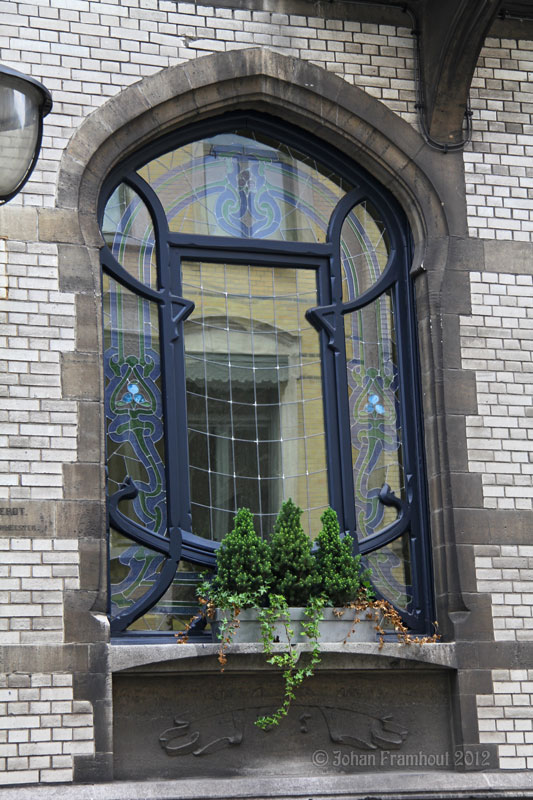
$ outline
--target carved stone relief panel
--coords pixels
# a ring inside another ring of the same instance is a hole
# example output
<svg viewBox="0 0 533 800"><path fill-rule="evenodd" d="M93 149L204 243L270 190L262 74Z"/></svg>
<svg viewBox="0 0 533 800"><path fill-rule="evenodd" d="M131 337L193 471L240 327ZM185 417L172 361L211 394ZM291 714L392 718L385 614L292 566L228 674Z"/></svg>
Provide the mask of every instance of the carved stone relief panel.
<svg viewBox="0 0 533 800"><path fill-rule="evenodd" d="M393 673L356 672L319 675L299 692L288 716L277 728L265 732L254 726L254 720L279 706L282 687L276 676L268 674L228 674L201 676L120 675L114 678L115 777L133 779L191 777L195 775L218 776L339 773L405 768L453 769L448 680L446 672L425 670L404 670Z"/></svg>

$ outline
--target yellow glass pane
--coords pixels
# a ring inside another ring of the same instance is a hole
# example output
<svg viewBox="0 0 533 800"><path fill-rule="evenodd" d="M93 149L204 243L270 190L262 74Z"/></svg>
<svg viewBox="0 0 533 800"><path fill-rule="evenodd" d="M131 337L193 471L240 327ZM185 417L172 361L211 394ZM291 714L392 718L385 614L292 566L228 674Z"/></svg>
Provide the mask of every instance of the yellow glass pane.
<svg viewBox="0 0 533 800"><path fill-rule="evenodd" d="M289 497L304 509L303 525L313 537L320 530L314 525L328 502L319 337L304 317L307 309L317 304L316 272L312 269L274 268L186 261L182 263L183 293L197 304L185 327L189 458L191 466L191 495L194 533L220 540L231 527L237 508L249 507L256 516L257 527L265 537L270 534L281 503Z"/></svg>

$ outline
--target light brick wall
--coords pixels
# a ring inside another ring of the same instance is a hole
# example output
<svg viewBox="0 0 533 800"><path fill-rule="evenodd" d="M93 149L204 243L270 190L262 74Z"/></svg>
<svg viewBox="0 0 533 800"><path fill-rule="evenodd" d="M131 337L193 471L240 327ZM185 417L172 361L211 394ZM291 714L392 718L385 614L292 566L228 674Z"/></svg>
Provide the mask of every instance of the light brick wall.
<svg viewBox="0 0 533 800"><path fill-rule="evenodd" d="M58 167L68 141L87 116L120 90L159 70L210 53L239 48L264 46L311 61L366 89L410 122L414 122L413 39L407 29L271 13L227 9L161 0L114 0L104 3L85 0L43 0L33 6L0 1L0 57L3 63L43 81L53 94L54 111L46 118L41 156L30 181L10 206L54 207ZM74 296L59 291L57 245L0 239L1 408L0 413L0 498L7 500L61 499L63 495L63 463L77 460L77 403L62 399L60 366L61 354L74 350ZM95 751L91 703L73 700L72 674L18 674L0 676L0 784L72 781L73 755L90 755ZM79 587L79 553L76 539L17 538L17 519L0 518L0 644L60 644L63 640L63 593Z"/></svg>
<svg viewBox="0 0 533 800"><path fill-rule="evenodd" d="M8 240L6 256L7 297L0 302L0 497L14 499L53 499L63 497L62 463L76 461L77 433L76 403L61 399L60 353L74 351L74 295L59 292L57 245L51 244Z"/></svg>
<svg viewBox="0 0 533 800"><path fill-rule="evenodd" d="M2 62L42 80L52 92L55 108L46 120L41 158L29 183L11 205L53 207L60 159L71 135L90 113L125 87L158 70L208 53L246 47L265 46L318 63L352 83L357 83L410 120L414 120L413 41L407 30L276 14L240 11L153 0L99 3L86 0L53 0L25 6L1 1L0 55ZM77 403L61 399L60 356L74 349L74 295L59 292L57 246L4 240L0 241L0 300L2 392L0 443L0 497L13 500L60 499L63 495L62 464L77 460ZM92 709L85 701L73 701L72 675L14 675L0 677L0 762L1 784L72 781L72 755L94 753ZM78 588L78 553L76 540L16 538L16 520L2 520L0 571L0 644L62 643L63 639L63 591Z"/></svg>
<svg viewBox="0 0 533 800"><path fill-rule="evenodd" d="M163 0L138 0L98 2L91 0L45 0L35 5L15 4L0 0L2 27L0 37L0 58L3 64L25 72L44 82L53 95L54 109L46 121L42 155L30 182L12 203L41 206L53 206L58 163L71 134L90 113L123 88L163 68L215 52L262 46L315 63L362 87L411 122L416 120L413 61L414 41L409 29L278 13L229 9Z"/></svg>
<svg viewBox="0 0 533 800"><path fill-rule="evenodd" d="M378 98L406 121L415 125L414 41L409 29L332 20L310 16L220 8L163 0L108 0L44 0L32 5L0 0L0 57L3 63L43 81L52 92L55 108L46 121L41 158L29 183L11 205L54 207L58 166L68 141L87 116L122 89L163 68L215 52L261 46L317 64ZM59 292L57 245L0 240L1 407L0 416L0 497L14 500L63 498L62 464L77 460L77 404L61 398L60 353L74 351L74 295ZM533 281L531 276L471 273L472 315L461 319L463 367L475 370L479 403L478 414L467 418L469 469L482 475L485 508L532 509L533 493L531 486L533 441L530 385L533 381ZM472 86L474 138L465 155L469 229L472 236L530 241L533 230L533 135L532 42L487 39ZM0 675L0 784L72 781L73 755L94 753L92 704L74 700L71 673ZM79 587L79 557L77 540L18 538L15 530L3 530L0 545L0 644L60 644L63 640L63 592ZM533 640L533 547L477 545L475 551L479 592L490 592L496 640ZM481 743L497 743L502 768L533 768L533 670L494 670L494 694L477 696Z"/></svg>
<svg viewBox="0 0 533 800"><path fill-rule="evenodd" d="M90 702L73 700L73 676L67 673L41 674L14 673L0 677L0 783L5 785L44 782L58 782L73 781L73 755L90 755L94 753L93 709Z"/></svg>
<svg viewBox="0 0 533 800"><path fill-rule="evenodd" d="M471 89L471 103L473 114L473 142L464 152L469 229L470 235L486 239L532 241L533 227L533 165L531 159L533 151L533 42L488 38L480 54Z"/></svg>
<svg viewBox="0 0 533 800"><path fill-rule="evenodd" d="M42 153L32 179L10 205L53 206L59 162L70 137L88 115L121 89L160 69L210 53L238 48L263 46L319 64L377 97L406 119L414 123L415 92L413 66L414 41L408 29L267 12L257 12L154 0L130 0L127 5L117 1L103 3L86 0L49 0L33 6L0 1L1 26L0 61L43 81L53 94L54 109L46 119ZM63 495L62 463L76 461L76 403L60 399L60 354L74 349L74 295L58 292L56 245L2 240L0 251L0 349L0 391L5 399L0 412L0 499L61 499ZM4 282L8 284L8 299L1 299Z"/></svg>
<svg viewBox="0 0 533 800"><path fill-rule="evenodd" d="M3 517L0 528L0 644L19 644L60 643L64 640L63 629L63 597L65 590L79 589L79 555L77 539L64 539L18 538L6 536L15 523L7 522Z"/></svg>
<svg viewBox="0 0 533 800"><path fill-rule="evenodd" d="M525 545L475 545L475 563L477 586L478 591L491 594L494 635L495 641L533 641L533 546Z"/></svg>
<svg viewBox="0 0 533 800"><path fill-rule="evenodd" d="M470 472L481 473L485 509L532 510L533 417L531 385L533 381L533 276L475 272L471 274L472 317L461 317L461 347L463 368L475 370L479 414L467 418L467 440ZM472 84L473 142L464 152L469 234L482 238L532 242L533 224L533 70L533 42L488 38L482 50ZM477 590L491 595L495 641L533 641L533 545L478 545L474 546ZM480 742L497 744L500 769L533 769L533 670L492 670L493 694L477 695Z"/></svg>
<svg viewBox="0 0 533 800"><path fill-rule="evenodd" d="M471 286L472 316L460 318L462 364L465 369L475 370L478 402L478 415L467 417L467 441L470 472L482 473L484 506L488 508L509 509L531 509L533 498L533 404L532 397L533 373L533 277L529 275L515 275L503 273L472 272L470 276Z"/></svg>
<svg viewBox="0 0 533 800"><path fill-rule="evenodd" d="M522 669L492 670L494 694L477 695L478 722L480 734L480 743L485 744L492 743L498 745L499 763L501 769L533 769L533 670Z"/></svg>

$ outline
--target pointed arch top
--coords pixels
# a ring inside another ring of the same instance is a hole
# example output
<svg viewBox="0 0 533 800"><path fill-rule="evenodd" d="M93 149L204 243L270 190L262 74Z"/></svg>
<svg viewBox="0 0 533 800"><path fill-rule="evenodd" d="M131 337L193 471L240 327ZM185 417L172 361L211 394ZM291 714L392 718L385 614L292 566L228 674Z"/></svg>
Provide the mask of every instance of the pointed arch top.
<svg viewBox="0 0 533 800"><path fill-rule="evenodd" d="M252 48L205 56L193 61L167 68L130 86L91 114L74 134L62 157L57 188L57 204L60 208L77 210L85 221L95 220L98 194L105 176L118 162L150 140L186 123L235 109L253 109L280 116L332 144L364 167L395 195L406 211L417 243L453 234L464 235L465 216L457 190L457 180L462 180L462 154L435 155L412 127L378 100L321 67L262 48ZM92 224L86 229L85 241L96 245L97 228Z"/></svg>

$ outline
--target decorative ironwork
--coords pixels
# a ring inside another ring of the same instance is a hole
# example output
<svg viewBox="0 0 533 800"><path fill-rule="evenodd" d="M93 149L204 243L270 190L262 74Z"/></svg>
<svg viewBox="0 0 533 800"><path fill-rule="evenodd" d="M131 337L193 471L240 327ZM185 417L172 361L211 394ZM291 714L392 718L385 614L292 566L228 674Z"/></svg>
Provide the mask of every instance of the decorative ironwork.
<svg viewBox="0 0 533 800"><path fill-rule="evenodd" d="M237 505L254 504L266 536L277 505L289 490L307 510L310 534L316 533L321 508L329 502L337 511L342 528L373 567L377 591L393 601L413 630L427 630L431 618L431 595L419 413L413 298L408 276L409 238L404 218L387 193L333 151L264 115L232 115L170 135L128 160L110 175L102 194L100 216L106 246L102 251L103 265L106 408L113 631L179 629L194 608L190 579L183 576L214 565L217 543ZM306 321L289 310L306 296ZM191 567L177 569L186 558Z"/></svg>

